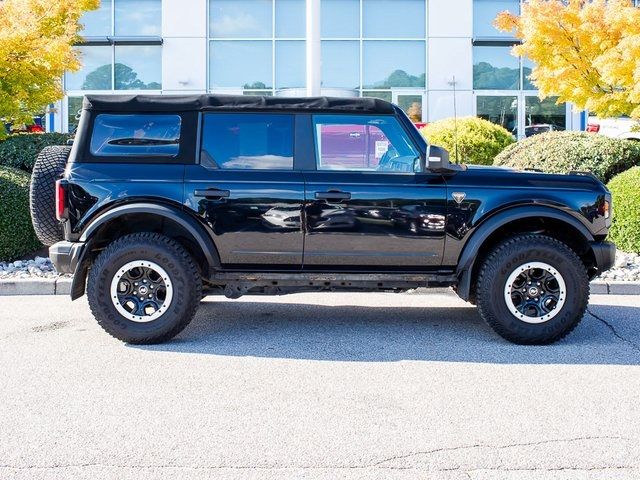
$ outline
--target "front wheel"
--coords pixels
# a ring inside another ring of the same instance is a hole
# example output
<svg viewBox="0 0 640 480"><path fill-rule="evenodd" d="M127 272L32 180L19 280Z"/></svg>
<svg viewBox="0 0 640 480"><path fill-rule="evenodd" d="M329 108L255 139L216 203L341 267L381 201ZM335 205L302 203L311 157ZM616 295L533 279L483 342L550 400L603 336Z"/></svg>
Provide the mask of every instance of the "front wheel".
<svg viewBox="0 0 640 480"><path fill-rule="evenodd" d="M480 269L477 287L477 303L481 316L501 337L518 344L547 344L557 341L571 332L581 320L588 304L589 286L586 270L580 258L564 243L545 235L519 235L510 238L501 243L487 256Z"/></svg>
<svg viewBox="0 0 640 480"><path fill-rule="evenodd" d="M193 317L201 299L202 286L199 272L190 254L177 242L159 234L139 233L124 236L109 245L97 258L89 274L87 292L90 308L100 326L109 334L122 341L134 344L147 344L160 343L175 336L186 327Z"/></svg>

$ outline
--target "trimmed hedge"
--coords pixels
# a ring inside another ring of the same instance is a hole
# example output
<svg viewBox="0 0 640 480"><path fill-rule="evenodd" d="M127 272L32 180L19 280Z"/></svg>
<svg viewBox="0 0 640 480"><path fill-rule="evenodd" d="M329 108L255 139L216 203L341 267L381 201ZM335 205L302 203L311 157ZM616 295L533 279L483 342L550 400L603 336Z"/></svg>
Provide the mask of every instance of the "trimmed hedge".
<svg viewBox="0 0 640 480"><path fill-rule="evenodd" d="M522 169L527 168L533 168L552 173L566 173L570 171L590 171L606 183L616 174L626 170L635 165L640 165L640 143L629 140L615 139L592 133L567 131L568 132L548 132L530 137L508 147L496 157L494 164Z"/></svg>
<svg viewBox="0 0 640 480"><path fill-rule="evenodd" d="M29 208L29 184L30 178L28 174L19 170L10 167L0 166L0 261L11 261L41 247L32 226Z"/></svg>
<svg viewBox="0 0 640 480"><path fill-rule="evenodd" d="M634 167L626 171L617 175L607 184L612 194L613 200L613 220L611 229L609 231L609 236L619 249L626 252L634 252L640 254L640 167Z"/></svg>
<svg viewBox="0 0 640 480"><path fill-rule="evenodd" d="M496 155L515 141L510 133L502 127L486 120L475 117L465 117L457 119L457 127L458 161L466 163L485 165L491 165ZM455 119L451 118L431 123L424 127L420 131L430 144L436 145L445 148L449 151L451 161L455 162L456 124Z"/></svg>
<svg viewBox="0 0 640 480"><path fill-rule="evenodd" d="M27 172L31 172L38 154L44 147L52 145L65 145L67 141L71 136L67 134L57 133L22 133L12 135L0 143L0 165L4 165L20 169Z"/></svg>

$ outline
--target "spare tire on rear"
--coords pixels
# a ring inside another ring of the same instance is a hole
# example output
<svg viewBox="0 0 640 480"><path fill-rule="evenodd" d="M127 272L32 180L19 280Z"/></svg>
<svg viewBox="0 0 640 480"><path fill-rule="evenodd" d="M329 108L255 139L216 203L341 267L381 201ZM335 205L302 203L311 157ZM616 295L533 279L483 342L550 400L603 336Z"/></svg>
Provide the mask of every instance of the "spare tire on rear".
<svg viewBox="0 0 640 480"><path fill-rule="evenodd" d="M32 172L29 195L31 216L34 229L39 240L45 245L49 246L64 239L62 225L55 216L55 183L64 171L71 148L67 146L46 146L38 155Z"/></svg>

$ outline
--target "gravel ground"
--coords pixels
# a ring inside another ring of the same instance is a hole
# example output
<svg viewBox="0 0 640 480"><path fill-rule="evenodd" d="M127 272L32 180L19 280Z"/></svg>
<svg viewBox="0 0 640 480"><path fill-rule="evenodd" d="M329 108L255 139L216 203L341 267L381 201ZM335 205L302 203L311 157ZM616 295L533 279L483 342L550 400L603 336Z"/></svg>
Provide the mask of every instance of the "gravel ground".
<svg viewBox="0 0 640 480"><path fill-rule="evenodd" d="M0 262L0 279L7 278L26 278L33 277L50 278L59 276L49 258L37 256L33 259L29 260L20 260L13 262ZM633 253L627 253L618 251L616 255L616 266L596 279L603 280L630 281L640 281L640 255Z"/></svg>

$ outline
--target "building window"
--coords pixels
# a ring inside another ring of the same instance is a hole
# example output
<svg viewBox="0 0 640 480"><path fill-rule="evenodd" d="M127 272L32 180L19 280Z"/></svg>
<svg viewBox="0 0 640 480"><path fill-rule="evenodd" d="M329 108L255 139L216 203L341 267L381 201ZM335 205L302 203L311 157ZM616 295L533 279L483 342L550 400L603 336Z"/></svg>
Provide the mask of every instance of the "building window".
<svg viewBox="0 0 640 480"><path fill-rule="evenodd" d="M518 57L513 56L510 52L512 46L473 46L473 88L477 90L517 90L521 89L520 61Z"/></svg>
<svg viewBox="0 0 640 480"><path fill-rule="evenodd" d="M236 0L209 0L209 90L233 93L271 95L278 89L303 87L305 82L305 0L251 0L240 2Z"/></svg>
<svg viewBox="0 0 640 480"><path fill-rule="evenodd" d="M66 72L65 77L65 90L70 91L119 90L161 90L161 47L153 45L131 45L97 46L90 46L74 47L80 51L83 67L79 72Z"/></svg>
<svg viewBox="0 0 640 480"><path fill-rule="evenodd" d="M211 38L272 38L272 0L209 0L209 7L210 11L209 34Z"/></svg>
<svg viewBox="0 0 640 480"><path fill-rule="evenodd" d="M161 36L161 0L101 0L99 8L93 11L86 12L82 17L80 22L84 27L80 34L85 38L113 36L140 37Z"/></svg>
<svg viewBox="0 0 640 480"><path fill-rule="evenodd" d="M494 20L499 13L503 11L509 11L515 14L519 15L520 11L520 4L519 0L474 0L473 7L473 30L475 39L488 38L514 38L513 32L503 32L496 29L493 25Z"/></svg>
<svg viewBox="0 0 640 480"><path fill-rule="evenodd" d="M426 34L425 2L421 0L395 0L391 3L387 0L363 0L363 17L362 21L363 27L363 37L368 38L424 38Z"/></svg>
<svg viewBox="0 0 640 480"><path fill-rule="evenodd" d="M360 42L352 40L323 40L321 44L322 65L321 77L323 86L327 86L339 88L357 90L360 86Z"/></svg>
<svg viewBox="0 0 640 480"><path fill-rule="evenodd" d="M212 41L210 47L210 88L214 89L221 88L239 88L253 90L271 89L273 85L272 80L273 75L272 64L272 43L267 41L228 41Z"/></svg>
<svg viewBox="0 0 640 480"><path fill-rule="evenodd" d="M343 95L370 95L394 100L403 89L412 94L426 92L426 26L427 0L394 0L393 5L387 0L321 0L321 45L322 57L321 74L322 88L343 90ZM287 89L305 87L305 0L209 0L209 89L214 92L244 94L286 94Z"/></svg>
<svg viewBox="0 0 640 480"><path fill-rule="evenodd" d="M161 1L157 0L114 0L114 34L117 36L161 36Z"/></svg>
<svg viewBox="0 0 640 480"><path fill-rule="evenodd" d="M83 41L75 47L81 55L82 69L77 72L66 72L65 77L65 87L66 91L161 90L161 0L102 0L98 9L84 14L80 22L85 26L82 32Z"/></svg>
<svg viewBox="0 0 640 480"><path fill-rule="evenodd" d="M426 89L425 62L425 42L421 41L363 41L363 88L370 89L389 89L395 87L411 87L421 89Z"/></svg>
<svg viewBox="0 0 640 480"><path fill-rule="evenodd" d="M524 136L528 137L534 134L550 131L566 130L566 103L556 104L558 97L549 97L542 100L536 96L525 96L525 127Z"/></svg>
<svg viewBox="0 0 640 480"><path fill-rule="evenodd" d="M292 41L275 41L276 68L275 75L275 85L277 89L288 88L303 87L305 84L305 42L296 40Z"/></svg>
<svg viewBox="0 0 640 480"><path fill-rule="evenodd" d="M518 123L518 97L509 95L507 96L476 96L476 102L477 110L476 115L481 118L488 120L503 127L517 137Z"/></svg>

